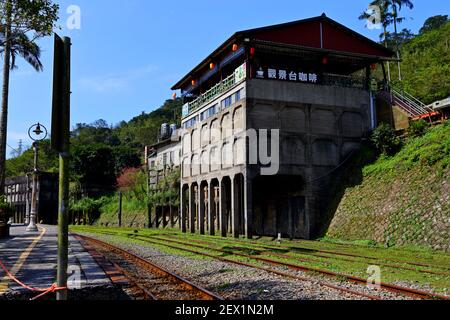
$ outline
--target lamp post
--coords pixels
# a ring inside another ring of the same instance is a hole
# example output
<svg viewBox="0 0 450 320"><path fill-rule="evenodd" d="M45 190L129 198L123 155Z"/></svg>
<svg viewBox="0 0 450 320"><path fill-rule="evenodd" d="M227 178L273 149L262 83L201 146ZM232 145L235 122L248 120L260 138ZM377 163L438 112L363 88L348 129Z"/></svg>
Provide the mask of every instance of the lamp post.
<svg viewBox="0 0 450 320"><path fill-rule="evenodd" d="M31 208L29 222L29 224L26 230L29 232L34 232L38 231L37 224L37 216L38 212L37 203L37 199L38 177L39 173L38 166L38 162L39 142L47 138L48 133L47 129L39 123L37 123L29 128L28 134L30 139L34 141L33 145L34 155L34 166L32 176L32 187Z"/></svg>

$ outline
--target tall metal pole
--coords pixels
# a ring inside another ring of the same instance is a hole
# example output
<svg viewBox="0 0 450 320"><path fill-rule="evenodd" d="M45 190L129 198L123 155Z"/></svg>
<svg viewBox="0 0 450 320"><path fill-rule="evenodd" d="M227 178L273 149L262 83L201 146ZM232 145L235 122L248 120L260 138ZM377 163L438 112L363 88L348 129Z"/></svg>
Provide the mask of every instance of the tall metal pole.
<svg viewBox="0 0 450 320"><path fill-rule="evenodd" d="M32 177L32 191L31 206L30 219L29 224L26 230L28 232L37 232L38 230L36 222L37 218L37 199L38 177L38 142L34 142L33 146L34 152L34 165Z"/></svg>
<svg viewBox="0 0 450 320"><path fill-rule="evenodd" d="M123 197L122 192L119 192L118 197L119 195L119 202L118 219L118 223L119 227L122 227L122 201Z"/></svg>
<svg viewBox="0 0 450 320"><path fill-rule="evenodd" d="M60 164L59 191L58 235L58 254L57 283L58 287L63 288L67 288L68 252L68 244L69 196L69 168L70 146L70 75L71 71L70 64L71 40L67 37L63 37L64 49L63 75L62 106L63 111L61 114L62 121L61 138L61 148L59 156ZM57 300L67 300L68 296L68 290L57 291Z"/></svg>
<svg viewBox="0 0 450 320"><path fill-rule="evenodd" d="M30 178L29 174L27 174L26 179L26 192L25 196L26 206L25 220L24 224L27 226L29 225L30 221Z"/></svg>

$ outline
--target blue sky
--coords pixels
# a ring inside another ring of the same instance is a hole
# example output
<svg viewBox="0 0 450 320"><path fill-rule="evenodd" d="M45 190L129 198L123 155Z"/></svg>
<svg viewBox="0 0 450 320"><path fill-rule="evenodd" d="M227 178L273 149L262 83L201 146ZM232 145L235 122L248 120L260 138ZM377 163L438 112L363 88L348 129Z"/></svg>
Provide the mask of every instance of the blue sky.
<svg viewBox="0 0 450 320"><path fill-rule="evenodd" d="M254 0L246 1L228 0L224 2L202 1L96 0L64 0L59 2L61 11L59 24L62 28L58 34L72 37L72 125L80 122L89 123L101 118L115 124L123 120L128 120L144 111L151 112L172 96L171 86L234 32L240 30L317 16L324 12L331 18L374 40L378 40L379 30L368 30L363 22L356 18L367 6L369 0L276 0ZM43 73L37 73L21 61L11 76L8 145L16 147L20 138L26 147L31 144L26 133L29 126L38 121L50 127L52 75L52 38L39 40L43 51L42 59L45 69ZM414 0L415 7L412 11L405 9L403 14L409 18L402 26L417 32L427 17L439 14L450 14L450 2L439 0ZM78 5L81 10L81 30L67 30L66 23L69 16L66 12L69 5Z"/></svg>

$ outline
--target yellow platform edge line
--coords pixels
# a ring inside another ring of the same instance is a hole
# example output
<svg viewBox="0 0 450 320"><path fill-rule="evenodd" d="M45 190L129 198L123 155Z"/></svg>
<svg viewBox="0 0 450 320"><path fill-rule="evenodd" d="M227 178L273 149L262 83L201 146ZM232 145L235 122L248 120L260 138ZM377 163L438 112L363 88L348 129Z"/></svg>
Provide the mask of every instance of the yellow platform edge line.
<svg viewBox="0 0 450 320"><path fill-rule="evenodd" d="M33 250L39 242L43 237L47 231L48 230L42 227L41 228L41 234L36 238L32 241L32 242L20 256L19 258L12 268L11 267L10 273L15 277L22 268L27 259ZM8 288L8 283L9 285L10 280L8 276L4 276L0 281L0 295L5 294Z"/></svg>

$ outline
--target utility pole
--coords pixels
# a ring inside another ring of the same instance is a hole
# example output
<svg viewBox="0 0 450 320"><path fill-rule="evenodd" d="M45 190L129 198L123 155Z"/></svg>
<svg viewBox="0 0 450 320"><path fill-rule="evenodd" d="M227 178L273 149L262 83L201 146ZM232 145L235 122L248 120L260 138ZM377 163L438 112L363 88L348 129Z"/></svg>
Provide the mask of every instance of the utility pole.
<svg viewBox="0 0 450 320"><path fill-rule="evenodd" d="M58 223L58 238L57 285L60 288L65 288L67 290L57 291L57 300L67 300L68 294L67 288L68 252L68 247L69 243L68 238L69 208L69 169L70 147L70 97L71 93L70 89L71 61L71 39L67 37L61 38L55 34L54 78L53 81L53 103L52 126L52 148L59 153L59 200Z"/></svg>
<svg viewBox="0 0 450 320"><path fill-rule="evenodd" d="M119 198L119 202L118 219L118 223L119 227L122 227L122 201L123 197L122 192L119 192L118 194Z"/></svg>

